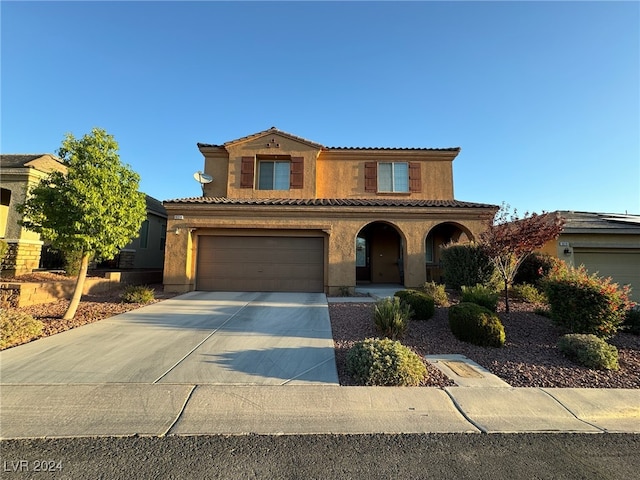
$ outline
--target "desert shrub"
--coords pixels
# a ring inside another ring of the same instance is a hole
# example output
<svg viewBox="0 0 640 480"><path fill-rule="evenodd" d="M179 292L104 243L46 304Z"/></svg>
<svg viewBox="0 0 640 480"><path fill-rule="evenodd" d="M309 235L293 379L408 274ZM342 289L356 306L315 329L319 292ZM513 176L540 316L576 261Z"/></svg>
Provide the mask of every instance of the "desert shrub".
<svg viewBox="0 0 640 480"><path fill-rule="evenodd" d="M7 309L0 309L0 350L28 342L35 338L37 338L42 334L43 326L42 322L25 313L14 311Z"/></svg>
<svg viewBox="0 0 640 480"><path fill-rule="evenodd" d="M513 281L514 284L528 284L537 285L540 280L549 274L549 273L556 264L562 261L547 254L535 252L529 255L525 258L518 269Z"/></svg>
<svg viewBox="0 0 640 480"><path fill-rule="evenodd" d="M145 304L150 302L154 300L155 296L155 291L151 288L146 286L138 285L128 285L123 291L120 296L123 301L127 303L138 303Z"/></svg>
<svg viewBox="0 0 640 480"><path fill-rule="evenodd" d="M509 291L512 297L527 303L546 303L546 296L534 285L526 283L518 284L512 286Z"/></svg>
<svg viewBox="0 0 640 480"><path fill-rule="evenodd" d="M499 293L494 288L485 286L479 284L471 287L462 286L462 291L461 302L467 302L474 303L495 312L497 311L497 306L499 297Z"/></svg>
<svg viewBox="0 0 640 480"><path fill-rule="evenodd" d="M584 266L574 268L563 265L559 265L551 271L543 283L550 307L551 317L556 324L572 333L593 334L603 338L611 337L622 327L627 312L631 305L628 285L621 288L609 278L604 278L588 274Z"/></svg>
<svg viewBox="0 0 640 480"><path fill-rule="evenodd" d="M407 329L409 321L413 313L410 306L404 303L397 297L385 298L376 302L374 309L374 324L380 335L394 340L402 337Z"/></svg>
<svg viewBox="0 0 640 480"><path fill-rule="evenodd" d="M433 298L435 305L443 307L447 307L450 304L447 292L446 292L444 284L437 284L433 282L427 282L423 285L422 289L425 294Z"/></svg>
<svg viewBox="0 0 640 480"><path fill-rule="evenodd" d="M624 323L624 327L628 332L636 335L640 335L640 305L636 305L629 309L626 314Z"/></svg>
<svg viewBox="0 0 640 480"><path fill-rule="evenodd" d="M79 251L66 251L62 253L64 261L64 269L67 276L73 277L78 276L81 266L83 252Z"/></svg>
<svg viewBox="0 0 640 480"><path fill-rule="evenodd" d="M400 300L410 306L413 313L412 318L422 320L426 320L432 317L435 312L435 306L433 298L422 292L414 290L403 290L395 293L394 296L400 298Z"/></svg>
<svg viewBox="0 0 640 480"><path fill-rule="evenodd" d="M617 348L607 343L602 339L592 334L568 334L561 337L558 342L558 348L566 357L575 362L588 368L604 370L617 370L619 369Z"/></svg>
<svg viewBox="0 0 640 480"><path fill-rule="evenodd" d="M441 259L446 285L449 288L458 290L464 285L488 284L492 281L495 270L490 258L478 244L471 243L469 244L450 244L443 247L441 251Z"/></svg>
<svg viewBox="0 0 640 480"><path fill-rule="evenodd" d="M477 304L463 302L449 307L449 325L451 330L455 337L462 341L481 346L501 347L505 342L506 338L504 328L496 314L488 309Z"/></svg>
<svg viewBox="0 0 640 480"><path fill-rule="evenodd" d="M375 339L369 338L355 344L347 353L347 371L358 384L370 386L418 386L427 376L426 367L419 356L401 343L390 339Z"/></svg>

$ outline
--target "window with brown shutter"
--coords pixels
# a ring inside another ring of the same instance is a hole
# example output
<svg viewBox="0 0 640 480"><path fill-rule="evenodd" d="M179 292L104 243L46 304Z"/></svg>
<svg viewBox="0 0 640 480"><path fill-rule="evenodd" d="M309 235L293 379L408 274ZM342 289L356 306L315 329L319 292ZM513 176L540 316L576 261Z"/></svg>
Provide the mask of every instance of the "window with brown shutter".
<svg viewBox="0 0 640 480"><path fill-rule="evenodd" d="M254 188L254 157L242 157L241 167L241 171L240 188Z"/></svg>
<svg viewBox="0 0 640 480"><path fill-rule="evenodd" d="M420 163L414 162L409 162L409 182L410 192L421 192L421 167Z"/></svg>
<svg viewBox="0 0 640 480"><path fill-rule="evenodd" d="M365 162L365 192L377 192L377 162Z"/></svg>
<svg viewBox="0 0 640 480"><path fill-rule="evenodd" d="M291 157L290 174L290 189L302 189L304 184L304 157Z"/></svg>

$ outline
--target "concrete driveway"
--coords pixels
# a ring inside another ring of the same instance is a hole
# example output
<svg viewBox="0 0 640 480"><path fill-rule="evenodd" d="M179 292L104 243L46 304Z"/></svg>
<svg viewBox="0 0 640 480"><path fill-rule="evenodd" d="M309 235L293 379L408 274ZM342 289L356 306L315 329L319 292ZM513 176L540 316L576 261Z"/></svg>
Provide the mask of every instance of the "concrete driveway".
<svg viewBox="0 0 640 480"><path fill-rule="evenodd" d="M4 351L0 353L1 384L30 385L125 383L210 385L289 385L312 384L339 385L326 297L318 293L264 293L192 292L162 302Z"/></svg>

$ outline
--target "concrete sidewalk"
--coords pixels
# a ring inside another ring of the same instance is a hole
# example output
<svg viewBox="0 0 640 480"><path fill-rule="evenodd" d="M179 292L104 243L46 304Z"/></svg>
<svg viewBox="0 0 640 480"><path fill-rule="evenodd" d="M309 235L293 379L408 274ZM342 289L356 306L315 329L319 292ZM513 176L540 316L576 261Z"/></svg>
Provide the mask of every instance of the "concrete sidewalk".
<svg viewBox="0 0 640 480"><path fill-rule="evenodd" d="M314 385L257 386L152 384L36 385L2 385L0 438L83 437L92 436L246 434L311 434L442 433L588 432L595 433L611 432L640 433L640 390L450 387L443 389L416 387L349 387Z"/></svg>
<svg viewBox="0 0 640 480"><path fill-rule="evenodd" d="M94 436L244 434L494 433L533 432L619 432L640 433L640 390L513 388L462 355L426 357L458 384L444 389L417 387L340 387L338 383L326 297L321 294L258 294L194 292L5 351L0 356L0 439L20 438ZM394 285L380 287L371 295L381 298L398 290Z"/></svg>

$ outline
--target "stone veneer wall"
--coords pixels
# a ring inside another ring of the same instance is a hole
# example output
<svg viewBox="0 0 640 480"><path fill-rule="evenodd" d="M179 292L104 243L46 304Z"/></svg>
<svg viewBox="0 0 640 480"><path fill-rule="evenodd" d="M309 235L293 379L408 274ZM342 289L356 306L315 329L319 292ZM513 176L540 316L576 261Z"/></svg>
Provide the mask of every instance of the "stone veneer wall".
<svg viewBox="0 0 640 480"><path fill-rule="evenodd" d="M39 266L43 242L39 241L18 241L6 240L9 248L5 257L2 261L2 275L9 276L16 276L29 273L38 268Z"/></svg>

